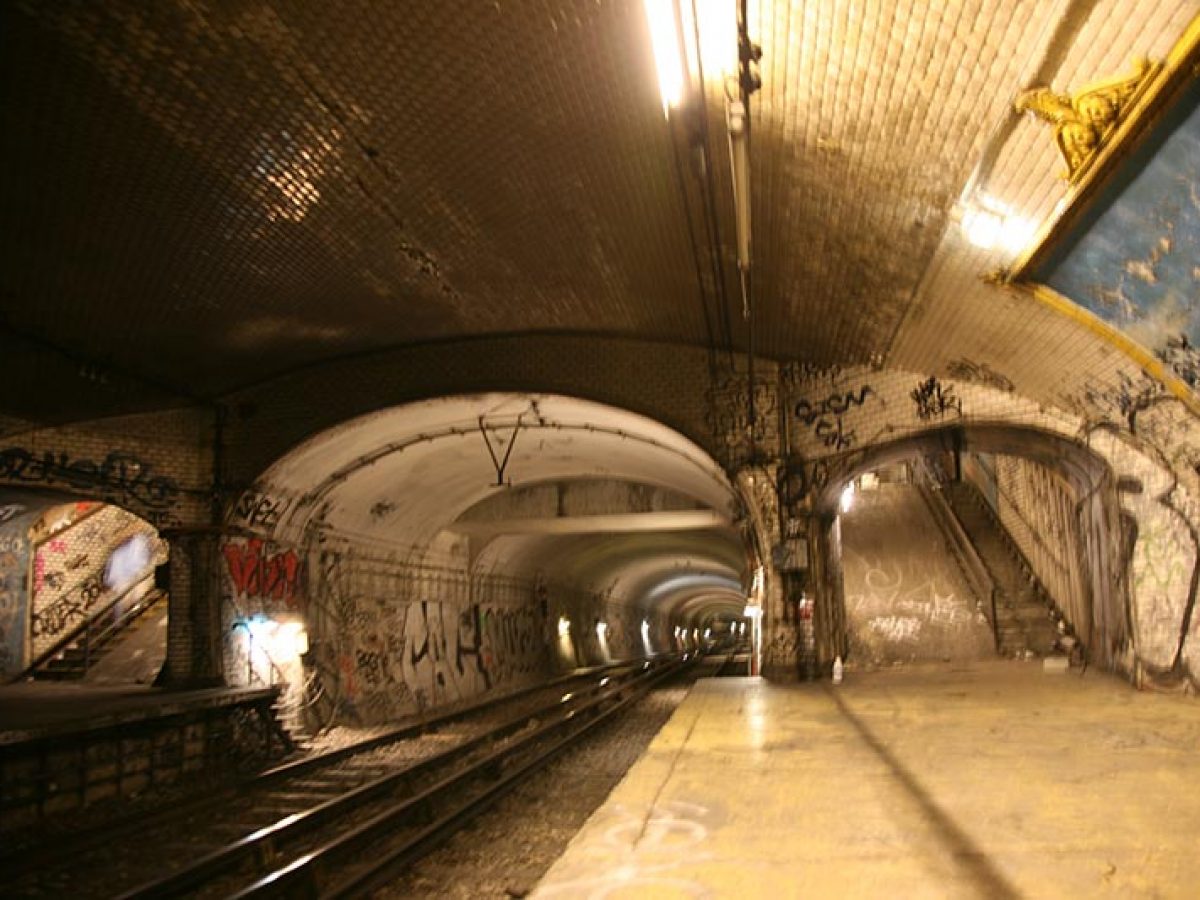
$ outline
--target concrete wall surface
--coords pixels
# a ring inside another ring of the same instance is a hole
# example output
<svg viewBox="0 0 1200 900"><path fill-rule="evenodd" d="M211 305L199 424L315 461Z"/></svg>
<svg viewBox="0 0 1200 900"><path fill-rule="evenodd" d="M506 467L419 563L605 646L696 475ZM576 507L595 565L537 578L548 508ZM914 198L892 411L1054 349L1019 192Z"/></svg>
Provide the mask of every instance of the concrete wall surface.
<svg viewBox="0 0 1200 900"><path fill-rule="evenodd" d="M844 585L849 646L848 663L867 667L907 662L984 659L994 655L994 639L986 617L946 547L946 539L915 485L881 484L873 489L856 492L851 509L841 515Z"/></svg>

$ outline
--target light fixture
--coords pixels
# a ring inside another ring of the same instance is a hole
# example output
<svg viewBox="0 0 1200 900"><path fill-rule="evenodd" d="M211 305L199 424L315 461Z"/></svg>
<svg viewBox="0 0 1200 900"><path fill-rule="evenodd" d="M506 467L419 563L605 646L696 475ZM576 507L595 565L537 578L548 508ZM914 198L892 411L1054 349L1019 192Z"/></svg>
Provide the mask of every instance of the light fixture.
<svg viewBox="0 0 1200 900"><path fill-rule="evenodd" d="M736 0L697 0L695 7L700 38L700 58L706 80L723 80L736 74L738 66L738 45L736 7Z"/></svg>
<svg viewBox="0 0 1200 900"><path fill-rule="evenodd" d="M559 637L569 636L571 624L568 618L564 616L560 616L558 623L558 633Z"/></svg>
<svg viewBox="0 0 1200 900"><path fill-rule="evenodd" d="M744 101L740 98L729 98L726 107L726 115L729 138L737 247L737 260L739 269L744 273L749 272L751 261L751 234L747 115Z"/></svg>
<svg viewBox="0 0 1200 900"><path fill-rule="evenodd" d="M846 486L841 495L840 500L840 505L842 512L849 512L852 506L855 491L855 487L853 481Z"/></svg>
<svg viewBox="0 0 1200 900"><path fill-rule="evenodd" d="M644 7L652 43L664 113L667 117L671 108L680 106L684 100L687 75L685 70L680 16L675 0L644 0Z"/></svg>
<svg viewBox="0 0 1200 900"><path fill-rule="evenodd" d="M1006 204L987 194L979 193L962 207L961 222L962 231L969 242L982 249L989 250L999 247L1012 255L1016 255L1025 248L1034 237L1036 226L1033 222L1017 214Z"/></svg>
<svg viewBox="0 0 1200 900"><path fill-rule="evenodd" d="M596 623L596 633L601 640L605 639L608 628L608 626L606 622L601 621Z"/></svg>
<svg viewBox="0 0 1200 900"><path fill-rule="evenodd" d="M762 613L762 609L760 606L753 604L747 604L742 612L744 616L752 619L761 617Z"/></svg>

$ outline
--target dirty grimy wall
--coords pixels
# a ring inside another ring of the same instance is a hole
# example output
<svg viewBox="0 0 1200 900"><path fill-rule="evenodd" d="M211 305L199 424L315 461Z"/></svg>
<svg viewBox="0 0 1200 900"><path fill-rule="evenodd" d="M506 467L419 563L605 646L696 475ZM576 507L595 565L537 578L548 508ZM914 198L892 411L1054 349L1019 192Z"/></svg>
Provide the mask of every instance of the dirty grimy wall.
<svg viewBox="0 0 1200 900"><path fill-rule="evenodd" d="M312 707L310 724L331 722L374 723L465 701L490 690L510 690L565 670L677 648L664 615L638 611L618 599L533 579L468 573L465 558L453 547L441 548L442 565L414 564L399 554L366 544L325 536L313 550L254 536L227 537L220 546L225 678L232 685L285 684L285 705ZM278 635L303 631L306 648Z"/></svg>
<svg viewBox="0 0 1200 900"><path fill-rule="evenodd" d="M327 539L315 552L255 537L228 538L221 546L226 679L232 684L286 683L293 702L310 702L322 693L320 717L356 722L377 722L465 700L492 689L516 687L545 674L551 668L550 607L533 583L514 579L469 577L463 568L415 566L378 549ZM298 623L308 638L306 653L275 641L257 623Z"/></svg>
<svg viewBox="0 0 1200 900"><path fill-rule="evenodd" d="M1168 690L1200 682L1200 526L1200 420L1132 364L1123 369L1117 384L1089 384L1048 406L1021 396L1002 372L983 377L963 360L945 379L919 373L856 367L794 366L780 371L778 406L784 409L795 470L794 479L804 489L831 494L877 445L947 429L958 432L969 451L1035 458L1034 444L1039 435L1057 435L1074 449L1101 463L1107 473L1096 492L1076 499L1082 504L1079 524L1089 588L1090 615L1074 623L1094 662L1119 670L1137 683L1154 683ZM1001 426L1012 429L1002 443L971 444L973 431ZM1054 451L1036 458L1053 465Z"/></svg>
<svg viewBox="0 0 1200 900"><path fill-rule="evenodd" d="M928 509L918 486L906 484L881 484L856 493L851 509L841 515L842 552L847 631L849 644L848 664L878 666L905 662L984 659L995 655L990 625L946 548L944 534Z"/></svg>

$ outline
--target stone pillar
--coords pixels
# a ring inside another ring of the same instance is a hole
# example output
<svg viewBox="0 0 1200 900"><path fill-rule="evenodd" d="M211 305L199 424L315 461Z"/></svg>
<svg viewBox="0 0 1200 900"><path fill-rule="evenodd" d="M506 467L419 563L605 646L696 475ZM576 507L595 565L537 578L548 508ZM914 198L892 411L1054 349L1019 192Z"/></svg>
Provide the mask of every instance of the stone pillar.
<svg viewBox="0 0 1200 900"><path fill-rule="evenodd" d="M812 600L813 666L819 678L830 675L835 657L846 658L848 648L845 621L845 608L841 564L841 547L840 524L836 517L814 518L810 522L809 542L811 565L808 591Z"/></svg>
<svg viewBox="0 0 1200 900"><path fill-rule="evenodd" d="M756 594L762 605L762 675L773 680L795 680L798 673L797 666L799 645L797 623L788 606L783 575L777 564L781 537L778 498L776 490L776 467L772 465L744 466L734 479L747 513L747 521L755 558L751 563L752 595ZM761 581L756 571L761 568Z"/></svg>
<svg viewBox="0 0 1200 900"><path fill-rule="evenodd" d="M163 533L169 544L168 644L166 662L156 682L161 686L176 688L191 688L223 686L220 579L220 542L218 533L208 530L178 530Z"/></svg>

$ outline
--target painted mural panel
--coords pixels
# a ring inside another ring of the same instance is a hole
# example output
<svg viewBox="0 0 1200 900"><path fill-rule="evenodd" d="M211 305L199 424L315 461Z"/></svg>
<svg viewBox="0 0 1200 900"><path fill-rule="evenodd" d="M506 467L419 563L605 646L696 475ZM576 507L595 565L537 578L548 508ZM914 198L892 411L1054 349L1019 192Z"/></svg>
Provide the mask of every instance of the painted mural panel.
<svg viewBox="0 0 1200 900"><path fill-rule="evenodd" d="M1119 172L1098 207L1104 211L1068 237L1063 249L1033 273L1033 277L1078 303L1160 355L1181 379L1200 392L1200 245L1200 85L1196 83L1146 147L1126 164L1127 172Z"/></svg>

